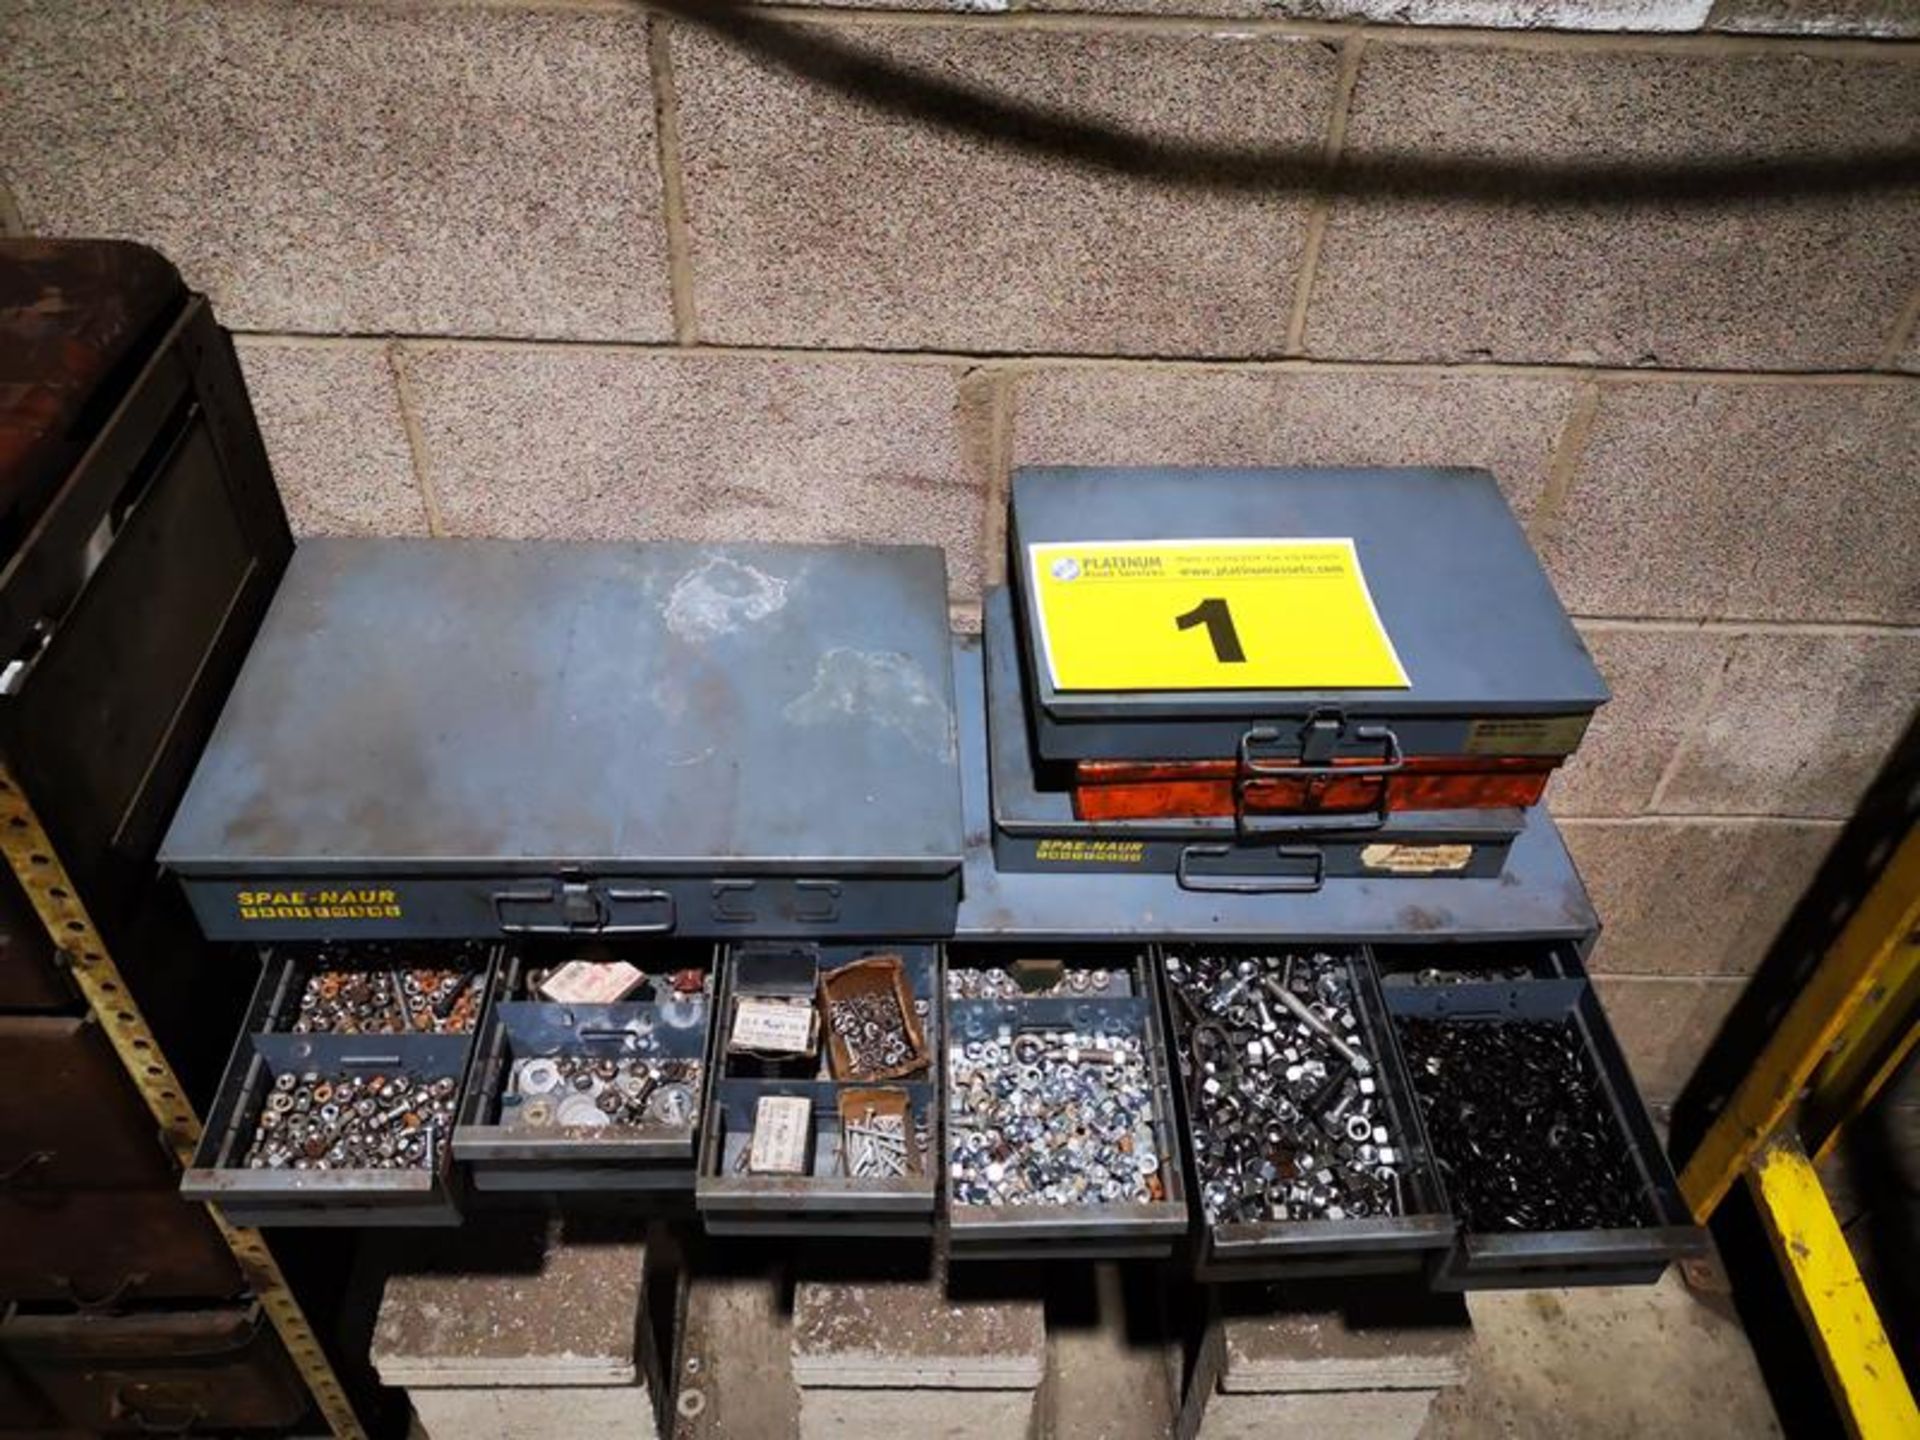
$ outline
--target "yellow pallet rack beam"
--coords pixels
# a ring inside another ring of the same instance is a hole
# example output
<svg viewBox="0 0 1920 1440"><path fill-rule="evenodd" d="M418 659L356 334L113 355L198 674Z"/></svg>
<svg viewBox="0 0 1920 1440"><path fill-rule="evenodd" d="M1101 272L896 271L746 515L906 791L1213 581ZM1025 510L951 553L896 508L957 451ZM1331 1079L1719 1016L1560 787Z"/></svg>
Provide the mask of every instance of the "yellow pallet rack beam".
<svg viewBox="0 0 1920 1440"><path fill-rule="evenodd" d="M147 1023L32 806L10 769L0 762L0 849L57 948L68 958L72 976L177 1158L185 1165L199 1142L203 1126ZM253 1292L257 1295L333 1434L341 1440L366 1440L366 1434L331 1364L261 1233L229 1225L214 1206L207 1207Z"/></svg>
<svg viewBox="0 0 1920 1440"><path fill-rule="evenodd" d="M1920 826L1910 830L1829 949L1721 1114L1707 1132L1679 1175L1682 1192L1696 1220L1705 1225L1734 1184L1745 1178L1850 1434L1869 1440L1920 1440L1920 1411L1815 1170L1850 1119L1870 1104L1920 1036Z"/></svg>

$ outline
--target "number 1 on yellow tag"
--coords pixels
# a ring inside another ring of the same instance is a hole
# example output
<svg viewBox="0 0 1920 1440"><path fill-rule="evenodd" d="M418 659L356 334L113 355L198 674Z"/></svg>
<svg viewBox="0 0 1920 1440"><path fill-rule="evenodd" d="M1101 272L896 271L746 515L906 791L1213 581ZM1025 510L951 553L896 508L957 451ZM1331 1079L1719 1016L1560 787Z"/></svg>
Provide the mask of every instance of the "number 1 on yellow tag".
<svg viewBox="0 0 1920 1440"><path fill-rule="evenodd" d="M1410 684L1374 604L1352 539L1269 539L1145 542L1048 542L1027 547L1042 650L1055 689L1064 691L1271 689L1401 689Z"/></svg>

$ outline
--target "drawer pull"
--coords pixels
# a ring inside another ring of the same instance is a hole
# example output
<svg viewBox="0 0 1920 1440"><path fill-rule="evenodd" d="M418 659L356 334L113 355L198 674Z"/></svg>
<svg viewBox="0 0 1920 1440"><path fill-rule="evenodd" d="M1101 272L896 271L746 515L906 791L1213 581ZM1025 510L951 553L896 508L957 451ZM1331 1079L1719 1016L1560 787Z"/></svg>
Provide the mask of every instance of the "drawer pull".
<svg viewBox="0 0 1920 1440"><path fill-rule="evenodd" d="M1190 862L1197 859L1223 859L1231 855L1231 847L1224 845L1189 845L1182 850L1175 872L1178 886L1187 891L1235 894L1309 893L1319 891L1324 881L1325 862L1323 852L1305 847L1281 847L1275 852L1280 859L1311 861L1311 869L1299 874L1253 875L1229 873L1218 874L1196 873L1190 867Z"/></svg>
<svg viewBox="0 0 1920 1440"><path fill-rule="evenodd" d="M56 1288L64 1292L69 1302L82 1312L91 1313L114 1310L135 1290L149 1279L145 1272L130 1272L122 1277L120 1281L103 1294L92 1298L82 1295L69 1276L49 1276Z"/></svg>
<svg viewBox="0 0 1920 1440"><path fill-rule="evenodd" d="M54 1157L54 1152L46 1150L36 1150L28 1153L0 1174L0 1190L6 1190L24 1183L30 1183L34 1172L48 1166Z"/></svg>
<svg viewBox="0 0 1920 1440"><path fill-rule="evenodd" d="M159 1420L138 1405L127 1400L123 1390L115 1389L109 1403L109 1413L116 1420L128 1422L140 1433L162 1435L179 1435L189 1433L205 1415L203 1407L196 1405L180 1407L182 1418L175 1420Z"/></svg>

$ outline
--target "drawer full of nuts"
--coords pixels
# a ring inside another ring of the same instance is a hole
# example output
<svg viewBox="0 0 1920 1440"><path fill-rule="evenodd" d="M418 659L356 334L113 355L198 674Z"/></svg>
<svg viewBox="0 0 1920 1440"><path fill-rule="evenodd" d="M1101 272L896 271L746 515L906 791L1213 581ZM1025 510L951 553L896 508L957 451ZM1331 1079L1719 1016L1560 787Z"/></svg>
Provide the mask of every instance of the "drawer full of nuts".
<svg viewBox="0 0 1920 1440"><path fill-rule="evenodd" d="M470 1054L470 1037L443 1035L348 1036L265 1034L245 1035L180 1188L185 1197L215 1203L233 1224L392 1225L457 1223L459 1218L451 1155L453 1124Z"/></svg>
<svg viewBox="0 0 1920 1440"><path fill-rule="evenodd" d="M1164 981L1203 1232L1197 1267L1204 1278L1298 1277L1417 1270L1453 1236L1369 957L1362 951L1314 947L1180 945L1163 951Z"/></svg>
<svg viewBox="0 0 1920 1440"><path fill-rule="evenodd" d="M488 1013L503 958L498 946L452 942L278 947L265 953L262 975L180 1192L189 1198L214 1203L238 1225L401 1225L458 1223L460 1184L451 1149L455 1123L472 1062L476 1031Z"/></svg>
<svg viewBox="0 0 1920 1440"><path fill-rule="evenodd" d="M274 953L291 961L264 1028L304 1034L354 1034L473 1033L485 1003L489 947L481 942L442 942L365 942L278 947Z"/></svg>
<svg viewBox="0 0 1920 1440"><path fill-rule="evenodd" d="M1033 946L950 946L947 971L945 1190L951 1253L957 1258L1124 1255L1167 1255L1188 1226L1185 1187L1166 1053L1145 948L1080 946L1051 951Z"/></svg>

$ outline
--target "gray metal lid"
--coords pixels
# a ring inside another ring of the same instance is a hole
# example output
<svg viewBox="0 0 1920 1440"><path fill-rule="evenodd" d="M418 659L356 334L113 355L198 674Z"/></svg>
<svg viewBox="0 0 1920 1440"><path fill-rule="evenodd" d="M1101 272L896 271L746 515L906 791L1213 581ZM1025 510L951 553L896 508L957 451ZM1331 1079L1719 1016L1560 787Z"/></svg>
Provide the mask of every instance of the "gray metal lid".
<svg viewBox="0 0 1920 1440"><path fill-rule="evenodd" d="M1057 719L1288 715L1328 706L1356 714L1564 714L1589 712L1608 699L1607 688L1490 473L1466 469L1213 469L1038 467L1015 472L1012 488L1012 568L1026 622L1036 602L1024 547L1046 542L1309 537L1352 537L1375 605L1411 683L1408 689L1065 692L1055 689L1043 656L1031 649L1029 670L1037 703ZM1024 625L1029 647L1038 647L1031 623Z"/></svg>
<svg viewBox="0 0 1920 1440"><path fill-rule="evenodd" d="M949 873L961 865L962 841L944 565L939 550L925 547L621 545L473 541L309 540L301 543L162 847L161 860L181 874L242 874L304 869L363 872L544 871L568 864L688 873Z"/></svg>

